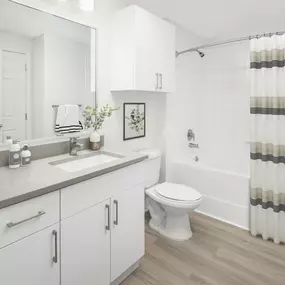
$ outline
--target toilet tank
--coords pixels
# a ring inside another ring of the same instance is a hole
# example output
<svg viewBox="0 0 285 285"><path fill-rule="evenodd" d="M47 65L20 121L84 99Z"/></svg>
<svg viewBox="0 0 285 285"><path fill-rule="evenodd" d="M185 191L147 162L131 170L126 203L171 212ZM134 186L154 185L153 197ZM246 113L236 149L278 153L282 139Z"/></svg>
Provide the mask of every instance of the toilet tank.
<svg viewBox="0 0 285 285"><path fill-rule="evenodd" d="M159 182L161 163L161 157L162 155L160 150L154 149L142 149L144 150L139 150L139 152L148 155L148 159L143 162L144 164L144 168L143 166L144 172L144 184L145 188L149 188L153 186Z"/></svg>

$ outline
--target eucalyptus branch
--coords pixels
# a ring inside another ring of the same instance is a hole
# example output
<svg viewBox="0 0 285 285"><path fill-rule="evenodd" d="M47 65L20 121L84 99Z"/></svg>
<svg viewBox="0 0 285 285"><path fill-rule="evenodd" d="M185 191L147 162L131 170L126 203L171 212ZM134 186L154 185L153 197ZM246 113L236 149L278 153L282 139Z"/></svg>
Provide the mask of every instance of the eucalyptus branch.
<svg viewBox="0 0 285 285"><path fill-rule="evenodd" d="M101 129L104 122L107 117L111 117L114 111L116 111L120 109L120 107L116 108L112 108L109 104L107 104L101 107L97 106L96 104L95 108L88 106L87 106L83 112L83 116L85 120L84 124L85 128L94 128L92 129L97 130Z"/></svg>

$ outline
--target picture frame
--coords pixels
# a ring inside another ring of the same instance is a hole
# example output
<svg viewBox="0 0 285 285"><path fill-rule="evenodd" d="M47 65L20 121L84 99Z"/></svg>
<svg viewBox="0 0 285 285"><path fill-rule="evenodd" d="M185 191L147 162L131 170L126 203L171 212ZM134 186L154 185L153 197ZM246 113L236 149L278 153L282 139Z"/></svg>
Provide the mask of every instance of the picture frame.
<svg viewBox="0 0 285 285"><path fill-rule="evenodd" d="M146 104L144 103L124 103L123 112L123 140L125 141L135 139L142 138L146 136Z"/></svg>

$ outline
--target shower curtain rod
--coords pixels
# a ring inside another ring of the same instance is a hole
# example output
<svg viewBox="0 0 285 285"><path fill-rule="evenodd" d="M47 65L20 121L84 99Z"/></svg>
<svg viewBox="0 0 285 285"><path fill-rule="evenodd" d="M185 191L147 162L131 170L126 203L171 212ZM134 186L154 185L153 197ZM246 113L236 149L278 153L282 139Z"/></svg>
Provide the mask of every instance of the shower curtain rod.
<svg viewBox="0 0 285 285"><path fill-rule="evenodd" d="M196 47L181 51L180 52L176 51L176 57L178 57L180 55L191 52L196 52L201 49L204 49L216 46L218 46L230 43L239 42L249 40L256 38L266 37L270 37L274 35L281 35L285 34L285 31L282 32L268 33L259 34L251 36L243 37L235 39L233 39L225 41L218 42L210 44L201 45Z"/></svg>

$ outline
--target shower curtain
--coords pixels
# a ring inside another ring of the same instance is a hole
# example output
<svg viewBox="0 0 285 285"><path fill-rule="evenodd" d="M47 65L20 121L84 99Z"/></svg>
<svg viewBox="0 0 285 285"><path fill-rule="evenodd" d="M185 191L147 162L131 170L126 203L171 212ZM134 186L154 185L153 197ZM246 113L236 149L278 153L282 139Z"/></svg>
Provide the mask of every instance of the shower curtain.
<svg viewBox="0 0 285 285"><path fill-rule="evenodd" d="M250 110L251 114L251 168L250 191L250 198L251 232L253 236L261 235L265 240L270 239L277 243L285 243L285 36L275 35L271 37L265 37L251 40L251 106Z"/></svg>

